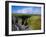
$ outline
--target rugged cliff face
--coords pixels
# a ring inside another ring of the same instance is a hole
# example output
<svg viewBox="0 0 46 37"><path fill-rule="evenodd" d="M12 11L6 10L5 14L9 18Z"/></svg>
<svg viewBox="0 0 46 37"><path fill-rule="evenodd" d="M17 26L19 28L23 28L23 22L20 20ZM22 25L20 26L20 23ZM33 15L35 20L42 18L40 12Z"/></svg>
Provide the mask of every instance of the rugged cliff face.
<svg viewBox="0 0 46 37"><path fill-rule="evenodd" d="M16 31L23 30L29 30L29 25L28 27L26 20L25 22L26 19L25 18L21 18L14 16L12 16L12 31Z"/></svg>

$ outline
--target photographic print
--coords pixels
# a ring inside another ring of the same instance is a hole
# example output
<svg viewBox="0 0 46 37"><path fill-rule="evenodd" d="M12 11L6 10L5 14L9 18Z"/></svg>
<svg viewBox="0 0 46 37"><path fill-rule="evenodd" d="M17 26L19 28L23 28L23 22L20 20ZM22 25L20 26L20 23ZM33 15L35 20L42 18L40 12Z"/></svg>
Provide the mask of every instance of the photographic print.
<svg viewBox="0 0 46 37"><path fill-rule="evenodd" d="M21 30L40 30L41 28L41 7L29 6L12 6L12 31L14 31L18 30L16 31ZM14 26L15 26L15 27L14 28ZM15 28L16 28L16 29L15 30Z"/></svg>
<svg viewBox="0 0 46 37"><path fill-rule="evenodd" d="M44 16L45 14L44 14L44 10L45 10L44 7L46 5L44 3L32 3L32 2L16 2L16 1L11 2L11 1L6 1L6 12L7 12L7 16L6 17L7 17L7 21L6 21L7 26L6 26L6 33L7 35L21 35L21 34L40 34L40 33L45 33L45 31L44 31L45 29L44 29L44 18L45 16ZM9 30L7 31L7 30ZM8 32L8 33L7 33Z"/></svg>

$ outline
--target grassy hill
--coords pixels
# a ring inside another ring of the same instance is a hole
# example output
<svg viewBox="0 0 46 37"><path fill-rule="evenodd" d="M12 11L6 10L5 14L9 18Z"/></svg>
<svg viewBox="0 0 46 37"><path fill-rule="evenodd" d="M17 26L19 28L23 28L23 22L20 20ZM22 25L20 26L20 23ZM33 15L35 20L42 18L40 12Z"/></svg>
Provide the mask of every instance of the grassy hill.
<svg viewBox="0 0 46 37"><path fill-rule="evenodd" d="M33 30L37 30L41 29L41 16L30 16L32 17L28 18L28 21L27 19L28 24Z"/></svg>

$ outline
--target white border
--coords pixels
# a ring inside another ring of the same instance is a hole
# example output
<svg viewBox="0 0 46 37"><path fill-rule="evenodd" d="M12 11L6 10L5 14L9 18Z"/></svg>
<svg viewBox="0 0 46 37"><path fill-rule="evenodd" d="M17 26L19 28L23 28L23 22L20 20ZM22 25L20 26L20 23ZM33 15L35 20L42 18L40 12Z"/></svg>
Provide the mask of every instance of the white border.
<svg viewBox="0 0 46 37"><path fill-rule="evenodd" d="M44 32L44 24L43 26L44 22L43 23L44 19L43 17L44 17L43 11L44 13L43 6L45 5L37 4L31 4L19 3L9 3L9 35L14 34L21 34L32 33L40 33ZM12 26L11 21L12 17L11 19L11 6L14 6L12 5L17 6L32 6L41 7L41 30L34 30L22 31L13 31L11 30Z"/></svg>

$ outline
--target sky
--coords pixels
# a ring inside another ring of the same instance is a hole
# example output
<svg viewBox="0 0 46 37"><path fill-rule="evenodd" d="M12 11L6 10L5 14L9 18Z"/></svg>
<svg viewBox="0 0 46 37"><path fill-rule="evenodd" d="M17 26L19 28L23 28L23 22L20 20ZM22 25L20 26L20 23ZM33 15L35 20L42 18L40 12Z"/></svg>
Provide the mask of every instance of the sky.
<svg viewBox="0 0 46 37"><path fill-rule="evenodd" d="M14 13L21 14L19 13L24 14L41 14L41 7L29 6L12 6L12 13Z"/></svg>

